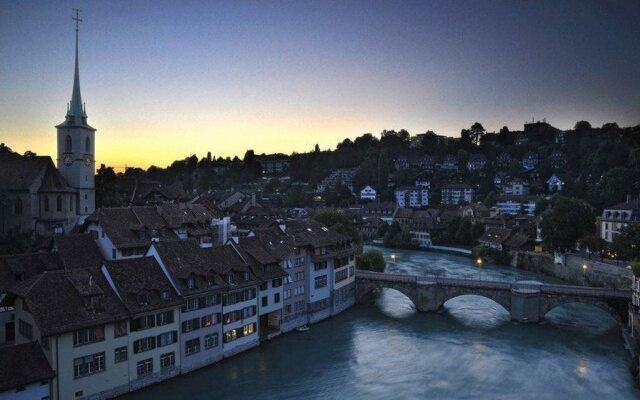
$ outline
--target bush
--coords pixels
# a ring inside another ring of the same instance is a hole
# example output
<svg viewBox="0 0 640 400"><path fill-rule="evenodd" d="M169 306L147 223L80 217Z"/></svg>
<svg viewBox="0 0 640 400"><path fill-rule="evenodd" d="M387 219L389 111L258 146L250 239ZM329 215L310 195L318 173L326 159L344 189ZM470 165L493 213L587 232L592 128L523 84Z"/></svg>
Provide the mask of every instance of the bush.
<svg viewBox="0 0 640 400"><path fill-rule="evenodd" d="M633 260L630 264L633 274L638 278L640 278L640 260Z"/></svg>
<svg viewBox="0 0 640 400"><path fill-rule="evenodd" d="M377 272L384 272L386 265L382 252L374 249L375 250L368 250L363 254L357 258L357 265L358 269L367 270Z"/></svg>

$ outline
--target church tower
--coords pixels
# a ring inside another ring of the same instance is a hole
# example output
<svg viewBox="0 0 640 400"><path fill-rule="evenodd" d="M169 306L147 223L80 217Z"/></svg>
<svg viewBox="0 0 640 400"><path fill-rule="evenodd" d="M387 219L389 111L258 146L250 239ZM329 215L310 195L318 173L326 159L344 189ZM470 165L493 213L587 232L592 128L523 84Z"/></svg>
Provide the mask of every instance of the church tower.
<svg viewBox="0 0 640 400"><path fill-rule="evenodd" d="M78 193L75 204L77 213L82 219L92 213L95 209L95 133L96 129L87 124L87 114L81 98L79 75L78 44L78 31L80 19L78 9L74 9L77 14L72 18L76 24L75 59L75 71L73 89L71 101L68 107L64 122L56 126L57 130L57 168L65 178L71 187L77 189Z"/></svg>

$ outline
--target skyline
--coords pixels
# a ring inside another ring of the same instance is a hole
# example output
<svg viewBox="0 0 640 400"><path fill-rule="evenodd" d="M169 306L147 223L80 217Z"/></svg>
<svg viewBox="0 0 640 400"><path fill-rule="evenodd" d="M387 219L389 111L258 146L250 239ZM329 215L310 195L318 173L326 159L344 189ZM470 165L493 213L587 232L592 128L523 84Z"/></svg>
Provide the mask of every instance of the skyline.
<svg viewBox="0 0 640 400"><path fill-rule="evenodd" d="M525 121L544 118L559 129L570 129L576 121L586 119L596 126L612 121L624 126L640 124L640 60L635 41L640 13L639 4L567 2L518 5L498 3L347 3L231 3L174 5L167 2L125 3L60 2L51 4L3 4L0 8L0 51L9 61L0 65L0 141L19 152L32 150L39 154L55 155L55 125L63 121L73 82L74 25L70 8L78 6L83 10L80 31L80 80L90 125L97 127L96 164L147 167L152 164L162 166L192 154L241 157L248 148L260 153L311 151L317 142L322 149L334 148L339 141L369 132L377 134L384 129L407 129L412 135L430 130L453 137L477 120L490 132L505 126L517 131Z"/></svg>

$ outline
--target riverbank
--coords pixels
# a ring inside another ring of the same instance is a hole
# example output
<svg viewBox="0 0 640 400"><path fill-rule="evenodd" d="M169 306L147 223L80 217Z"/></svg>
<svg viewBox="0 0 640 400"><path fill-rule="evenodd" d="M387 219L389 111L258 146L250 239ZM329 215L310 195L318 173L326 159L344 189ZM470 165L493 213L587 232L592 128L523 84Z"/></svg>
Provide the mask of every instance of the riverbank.
<svg viewBox="0 0 640 400"><path fill-rule="evenodd" d="M447 246L432 245L428 247L419 247L408 249L404 249L402 250L420 251L433 252L437 253L455 255L469 258L473 258L472 250L470 249ZM364 243L364 245L374 247L380 247L391 251L396 248L385 247L381 241L374 241L370 242Z"/></svg>

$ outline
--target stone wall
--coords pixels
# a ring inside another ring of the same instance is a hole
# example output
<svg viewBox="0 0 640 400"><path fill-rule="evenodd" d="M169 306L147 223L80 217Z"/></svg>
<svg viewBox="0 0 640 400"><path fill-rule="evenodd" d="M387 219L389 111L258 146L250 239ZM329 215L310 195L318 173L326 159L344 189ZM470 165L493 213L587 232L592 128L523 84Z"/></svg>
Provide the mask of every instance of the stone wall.
<svg viewBox="0 0 640 400"><path fill-rule="evenodd" d="M601 262L580 257L576 255L569 254L561 258L564 263L555 263L553 256L545 253L523 252L515 252L510 265L532 272L540 273L563 280L568 284L601 287L627 289L631 288L632 276L632 272L628 269L622 266L614 265ZM586 269L582 268L584 264L588 267Z"/></svg>

